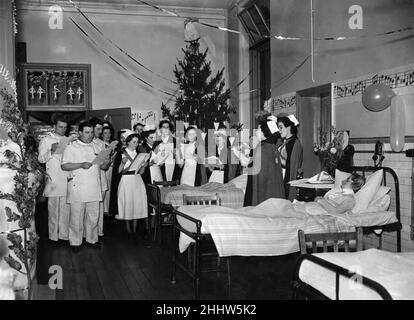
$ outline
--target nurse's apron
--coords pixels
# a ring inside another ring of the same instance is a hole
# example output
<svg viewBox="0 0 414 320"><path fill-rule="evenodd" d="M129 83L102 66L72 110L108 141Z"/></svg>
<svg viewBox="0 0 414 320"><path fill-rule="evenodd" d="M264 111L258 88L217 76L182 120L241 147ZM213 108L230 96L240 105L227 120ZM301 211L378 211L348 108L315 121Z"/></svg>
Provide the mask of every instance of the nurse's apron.
<svg viewBox="0 0 414 320"><path fill-rule="evenodd" d="M184 165L181 177L181 184L185 184L187 185L194 186L195 182L197 165L197 162L193 157L195 150L195 146L192 142L192 144L183 144L182 147L183 150L182 153L184 156L185 162L184 160Z"/></svg>
<svg viewBox="0 0 414 320"><path fill-rule="evenodd" d="M159 181L163 181L163 179L160 167L157 165L155 164L150 167L150 171L151 183L155 182L154 181L158 182ZM151 152L151 156L150 161L154 159L156 160L157 158L156 154L153 152Z"/></svg>
<svg viewBox="0 0 414 320"><path fill-rule="evenodd" d="M159 150L162 152L168 152L169 154L165 161L165 173L166 181L171 181L173 176L176 162L175 163L174 154L174 144L172 143L161 143L159 146Z"/></svg>

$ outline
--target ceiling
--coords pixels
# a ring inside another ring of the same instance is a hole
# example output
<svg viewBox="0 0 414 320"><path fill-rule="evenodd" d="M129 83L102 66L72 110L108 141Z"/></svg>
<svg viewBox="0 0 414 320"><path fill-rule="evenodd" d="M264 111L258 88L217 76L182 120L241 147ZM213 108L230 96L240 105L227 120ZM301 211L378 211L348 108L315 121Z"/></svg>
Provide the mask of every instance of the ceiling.
<svg viewBox="0 0 414 320"><path fill-rule="evenodd" d="M183 7L206 8L211 8L228 9L237 4L241 5L243 3L248 2L245 0L148 0L145 2L159 6L166 6ZM86 0L89 2L101 2L121 4L126 3L130 4L134 3L135 4L139 4L139 1L135 0L106 0L102 1L96 0Z"/></svg>

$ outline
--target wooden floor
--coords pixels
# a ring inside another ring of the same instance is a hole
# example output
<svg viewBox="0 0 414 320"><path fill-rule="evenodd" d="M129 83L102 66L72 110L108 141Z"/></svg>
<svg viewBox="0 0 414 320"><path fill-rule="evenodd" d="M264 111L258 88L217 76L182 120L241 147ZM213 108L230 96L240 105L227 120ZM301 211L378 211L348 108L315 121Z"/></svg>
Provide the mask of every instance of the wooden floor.
<svg viewBox="0 0 414 320"><path fill-rule="evenodd" d="M111 300L120 299L152 299L169 300L192 299L193 295L192 281L183 272L177 271L177 281L174 285L170 283L171 269L171 250L166 244L162 245L152 242L145 241L143 235L143 226L135 235L129 235L125 232L123 223L119 221L106 222L105 227L105 234L102 249L95 249L84 246L80 252L74 254L67 243L59 245L52 245L47 238L47 219L45 213L37 221L38 232L41 238L38 245L37 284L34 294L37 300L72 300L107 299ZM280 257L231 257L231 273L232 286L231 299L288 299L290 295L289 284L296 255L291 255ZM227 299L225 273L218 279L216 273L204 274L201 280L201 299ZM61 266L63 271L63 288L59 290L51 290L48 286L49 277L48 270L51 265Z"/></svg>

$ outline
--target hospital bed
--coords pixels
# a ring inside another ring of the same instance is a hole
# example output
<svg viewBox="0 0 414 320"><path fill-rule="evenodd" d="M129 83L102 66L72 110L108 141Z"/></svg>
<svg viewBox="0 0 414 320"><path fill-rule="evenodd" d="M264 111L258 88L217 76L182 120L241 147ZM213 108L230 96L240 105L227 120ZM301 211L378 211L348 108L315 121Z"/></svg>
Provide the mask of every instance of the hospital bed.
<svg viewBox="0 0 414 320"><path fill-rule="evenodd" d="M332 252L301 255L296 262L294 274L294 299L312 299L359 300L376 300L380 299L389 300L393 299L400 300L414 300L414 252L395 253L372 248L364 251L356 252Z"/></svg>
<svg viewBox="0 0 414 320"><path fill-rule="evenodd" d="M369 172L383 169L382 185L393 180L395 211L372 212L364 214L348 214L339 216L325 215L303 215L293 204L285 202L281 199L270 199L254 207L248 207L236 209L216 206L184 206L173 209L173 224L174 236L179 233L179 241L175 241L173 256L173 269L172 278L175 282L176 266L182 267L177 262L178 252L184 252L193 242L195 247L195 267L191 270L185 270L195 280L194 287L194 295L197 300L199 296L199 265L198 248L206 241L213 241L220 257L241 256L268 256L285 255L299 251L297 232L301 229L308 233L337 232L354 232L356 227L361 227L365 234L379 230L380 246L382 231L397 231L397 251L401 251L401 242L400 203L398 177L391 168L353 167L352 170L365 176ZM393 179L388 179L389 175Z"/></svg>

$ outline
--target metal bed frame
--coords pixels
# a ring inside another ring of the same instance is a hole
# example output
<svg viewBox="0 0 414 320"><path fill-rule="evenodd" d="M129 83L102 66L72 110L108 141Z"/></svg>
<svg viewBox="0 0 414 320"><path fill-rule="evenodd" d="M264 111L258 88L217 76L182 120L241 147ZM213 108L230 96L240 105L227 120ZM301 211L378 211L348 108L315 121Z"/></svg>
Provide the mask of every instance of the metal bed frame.
<svg viewBox="0 0 414 320"><path fill-rule="evenodd" d="M365 235L374 233L378 237L379 243L378 249L382 249L382 232L396 232L397 234L396 241L397 239L397 252L401 252L401 232L402 226L400 218L400 201L399 182L398 177L394 170L388 167L382 167L360 166L351 167L351 171L357 173L361 173L364 178L365 178L367 172L374 172L378 170L383 170L383 185L386 186L387 185L387 181L386 177L388 172L392 176L394 184L395 190L395 211L398 222L380 226L376 226L362 227L363 232ZM382 230L378 235L375 230Z"/></svg>
<svg viewBox="0 0 414 320"><path fill-rule="evenodd" d="M341 276L349 279L353 278L358 279L360 284L369 288L379 294L379 296L385 300L393 300L390 294L382 285L375 281L337 265L310 254L303 254L297 259L294 270L294 276L292 284L293 288L293 299L298 300L304 298L323 300L330 300L329 298L311 286L303 282L299 277L300 268L303 262L307 260L310 261L335 273L335 299L339 301L340 280L339 282Z"/></svg>
<svg viewBox="0 0 414 320"><path fill-rule="evenodd" d="M193 279L194 289L194 298L199 300L200 282L200 275L201 271L200 264L200 259L201 243L214 243L210 235L201 233L201 221L179 211L174 208L172 211L173 217L173 230L172 235L173 239L172 270L171 283L176 283L176 268L178 267ZM373 172L383 169L383 184L386 185L386 174L388 173L393 177L395 188L395 192L396 206L395 211L398 222L386 225L378 226L362 227L363 233L366 234L374 233L374 230L382 230L379 235L375 233L379 238L379 248L382 249L382 232L397 232L397 251L401 253L401 230L402 226L400 222L400 204L399 183L397 175L391 168L385 167L355 166L351 168L351 172L361 172L365 178L366 172ZM193 245L193 261L186 266L178 261L177 256L178 248L177 233L181 232L185 234L195 241ZM196 232L191 232L181 227L177 220L177 215L195 224ZM228 268L228 283L229 297L230 295L230 271ZM342 269L339 273L344 274L349 274ZM367 279L367 283L371 283L372 280ZM227 264L229 261L229 256L227 259ZM309 289L303 289L309 291Z"/></svg>
<svg viewBox="0 0 414 320"><path fill-rule="evenodd" d="M201 221L179 211L174 208L172 211L173 217L173 228L172 237L174 244L172 247L173 252L172 257L172 270L171 283L176 284L176 273L177 267L189 276L193 280L194 292L194 299L199 301L200 295L200 278L201 272L208 272L215 271L219 274L219 269L203 270L201 268L201 255L216 255L217 251L211 235L201 233L201 227L202 223ZM187 266L180 262L177 255L179 251L179 246L178 237L180 231L195 241L195 242L189 246L187 250L193 250L192 256L192 260L189 259ZM181 227L177 220L177 215L195 224L196 232L191 232ZM228 299L230 296L231 281L230 270L230 257L226 257ZM210 248L210 252L206 254L202 251L206 247ZM220 268L219 264L216 268Z"/></svg>
<svg viewBox="0 0 414 320"><path fill-rule="evenodd" d="M308 260L329 270L336 274L335 289L335 296L338 301L339 297L339 278L342 276L347 278L356 277L361 280L362 284L370 288L379 294L384 300L391 300L392 298L388 291L380 284L371 279L367 278L349 270L310 254L303 254L297 259L294 271L292 284L293 288L293 298L298 299L302 297L313 299L323 299L321 300L330 299L311 286L303 282L299 277L299 271L303 261ZM397 252L401 252L401 233L402 225L400 221L400 205L399 182L398 177L394 170L388 167L353 166L350 171L357 173L361 173L365 178L366 172L373 172L383 169L383 185L387 185L386 176L388 172L392 176L395 188L395 211L398 222L380 226L361 227L364 234L369 234L374 233L379 239L379 249L382 249L382 232L397 232ZM381 230L380 234L375 233L374 230Z"/></svg>

